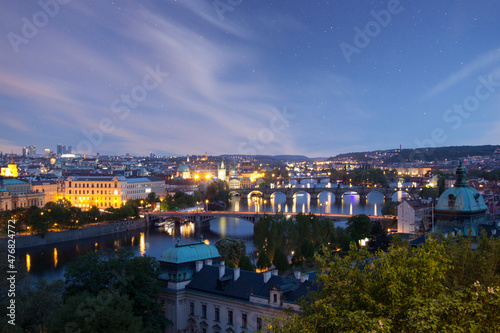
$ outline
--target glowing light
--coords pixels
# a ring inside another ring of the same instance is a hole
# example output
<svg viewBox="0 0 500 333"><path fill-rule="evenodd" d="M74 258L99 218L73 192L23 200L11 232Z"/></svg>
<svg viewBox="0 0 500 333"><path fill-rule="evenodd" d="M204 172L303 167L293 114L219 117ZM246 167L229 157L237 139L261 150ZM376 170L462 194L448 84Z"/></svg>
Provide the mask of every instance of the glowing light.
<svg viewBox="0 0 500 333"><path fill-rule="evenodd" d="M57 267L58 261L58 255L57 250L58 249L54 248L54 267Z"/></svg>
<svg viewBox="0 0 500 333"><path fill-rule="evenodd" d="M210 245L210 243L208 239L205 239L204 242L204 244L209 245Z"/></svg>
<svg viewBox="0 0 500 333"><path fill-rule="evenodd" d="M29 254L26 254L26 260L27 272L29 272L31 267L31 263L30 256Z"/></svg>
<svg viewBox="0 0 500 333"><path fill-rule="evenodd" d="M195 174L194 177L195 180L199 179L200 176L197 174Z"/></svg>
<svg viewBox="0 0 500 333"><path fill-rule="evenodd" d="M145 239L144 234L142 231L140 234L140 253L141 257L142 255L143 257L146 252L145 245Z"/></svg>
<svg viewBox="0 0 500 333"><path fill-rule="evenodd" d="M205 177L208 181L211 177L211 175L210 174L206 174Z"/></svg>

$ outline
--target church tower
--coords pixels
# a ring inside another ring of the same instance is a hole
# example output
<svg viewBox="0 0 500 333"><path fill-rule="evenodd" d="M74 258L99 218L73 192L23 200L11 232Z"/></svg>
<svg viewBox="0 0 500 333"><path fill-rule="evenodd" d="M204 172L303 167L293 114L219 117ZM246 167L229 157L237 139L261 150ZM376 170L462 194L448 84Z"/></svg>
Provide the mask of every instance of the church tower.
<svg viewBox="0 0 500 333"><path fill-rule="evenodd" d="M225 165L223 159L222 162L219 168L218 169L218 179L224 181L226 181L226 170Z"/></svg>

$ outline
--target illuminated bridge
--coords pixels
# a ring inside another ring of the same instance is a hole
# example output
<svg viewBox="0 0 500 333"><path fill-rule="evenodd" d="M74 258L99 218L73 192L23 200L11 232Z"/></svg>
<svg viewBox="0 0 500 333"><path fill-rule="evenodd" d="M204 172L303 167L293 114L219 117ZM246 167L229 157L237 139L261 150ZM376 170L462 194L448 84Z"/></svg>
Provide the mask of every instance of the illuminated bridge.
<svg viewBox="0 0 500 333"><path fill-rule="evenodd" d="M209 225L210 220L220 217L231 217L243 219L255 224L259 218L265 215L275 215L275 213L251 212L242 212L220 211L203 211L199 212L195 211L183 212L158 212L150 213L151 216L162 217L186 219L195 222L196 227ZM322 218L329 218L336 222L345 221L353 215L347 214L314 214ZM376 221L391 218L393 216L369 216L371 221ZM288 212L282 214L285 216L295 216L300 213L294 213Z"/></svg>
<svg viewBox="0 0 500 333"><path fill-rule="evenodd" d="M263 197L265 199L271 199L277 193L281 193L285 195L287 199L293 199L300 192L305 192L309 194L312 200L317 199L320 194L324 192L329 192L335 195L336 200L340 201L343 195L348 194L359 194L361 202L362 201L366 200L367 195L372 192L378 192L384 195L385 200L392 200L392 196L399 191L406 192L411 197L418 195L422 187L372 187L352 186L354 187L348 187L342 188L338 187L330 188L318 188L296 187L261 188L257 188L234 189L230 190L231 195L245 196L249 198L253 196Z"/></svg>

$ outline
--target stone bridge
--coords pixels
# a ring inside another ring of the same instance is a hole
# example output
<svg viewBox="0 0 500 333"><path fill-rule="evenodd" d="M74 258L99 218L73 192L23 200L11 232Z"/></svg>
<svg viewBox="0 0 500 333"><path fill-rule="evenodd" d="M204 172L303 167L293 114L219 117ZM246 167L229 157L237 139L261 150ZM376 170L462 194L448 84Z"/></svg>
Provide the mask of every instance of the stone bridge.
<svg viewBox="0 0 500 333"><path fill-rule="evenodd" d="M249 198L253 196L263 197L265 199L271 199L274 195L274 194L279 192L285 194L287 199L293 199L298 192L305 192L309 194L312 200L316 200L321 193L326 192L330 192L334 194L337 202L340 202L343 195L356 193L360 196L360 200L362 201L366 200L367 195L372 192L378 192L384 195L385 200L392 199L393 194L399 191L407 192L411 198L417 196L421 189L420 187L372 187L354 186L352 187L346 187L342 188L340 187L326 188L288 187L266 188L255 188L233 189L229 191L233 195L245 196Z"/></svg>
<svg viewBox="0 0 500 333"><path fill-rule="evenodd" d="M211 220L218 217L231 217L244 219L254 224L262 217L266 214L269 215L273 215L276 213L250 212L215 211L205 211L199 212L194 210L187 212L158 212L150 213L150 216L175 218L182 219L186 219L195 222L196 227L202 226L200 227L208 226L210 221ZM345 221L353 215L345 214L314 214L322 218L329 218L335 222ZM390 216L369 216L371 221L378 221L394 217ZM285 216L295 216L300 213L288 212L290 213L284 213Z"/></svg>

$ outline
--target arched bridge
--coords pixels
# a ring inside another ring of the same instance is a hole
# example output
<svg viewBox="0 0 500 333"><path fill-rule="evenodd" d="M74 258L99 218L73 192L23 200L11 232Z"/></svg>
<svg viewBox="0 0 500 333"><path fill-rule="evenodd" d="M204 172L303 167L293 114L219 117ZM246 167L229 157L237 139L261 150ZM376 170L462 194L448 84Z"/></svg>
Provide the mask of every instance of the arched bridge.
<svg viewBox="0 0 500 333"><path fill-rule="evenodd" d="M230 194L250 197L255 196L263 197L265 199L270 199L276 193L281 193L285 194L287 199L293 199L298 192L305 192L309 193L312 200L317 199L320 193L326 192L330 192L334 194L337 201L340 201L343 195L355 192L360 196L360 200L366 200L367 195L372 192L378 192L384 195L385 200L392 199L393 194L399 191L403 191L408 193L411 198L417 196L421 189L420 187L372 187L354 186L352 187L348 187L342 188L338 187L328 188L285 187L281 188L252 188L234 189L230 190Z"/></svg>
<svg viewBox="0 0 500 333"><path fill-rule="evenodd" d="M244 219L254 224L262 217L266 214L269 215L273 215L276 213L250 212L215 211L207 211L199 212L195 211L183 212L158 212L150 213L151 216L164 217L186 219L195 222L196 226L204 226L208 225L210 220L219 217L232 217ZM344 221L353 216L349 214L315 214L321 218L330 218L331 220L339 222ZM393 217L381 216L369 216L371 221L378 221ZM293 212L283 213L286 216L295 216L300 213Z"/></svg>

